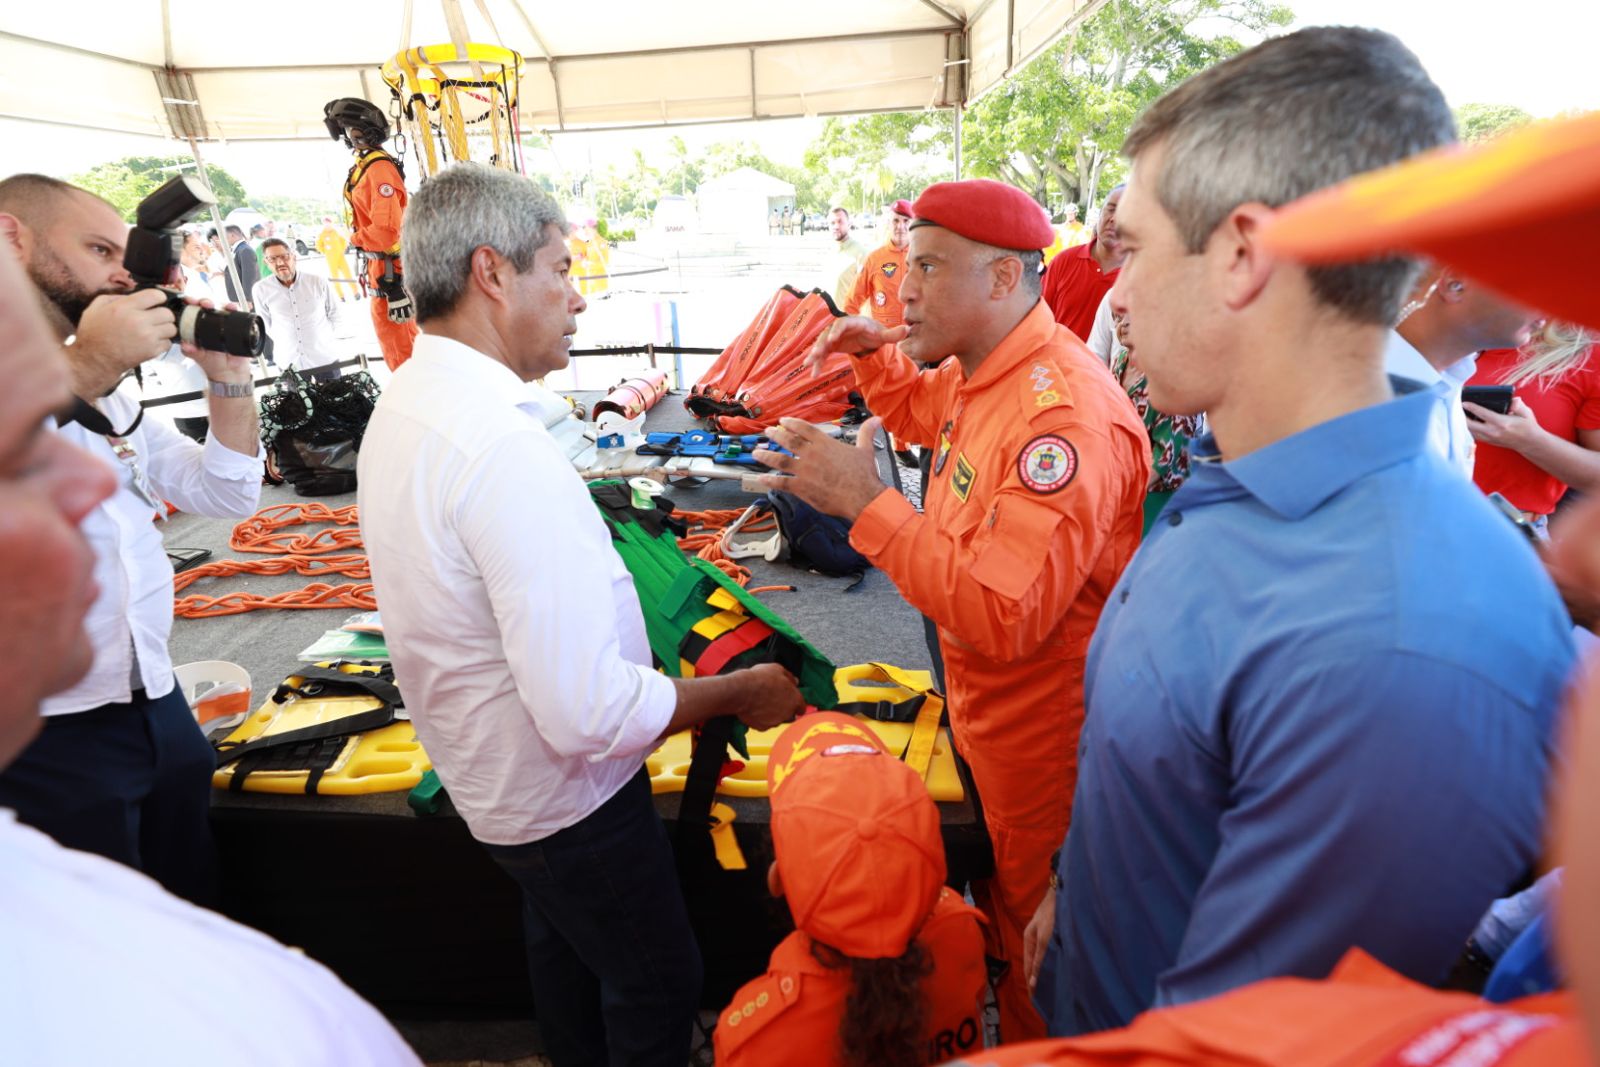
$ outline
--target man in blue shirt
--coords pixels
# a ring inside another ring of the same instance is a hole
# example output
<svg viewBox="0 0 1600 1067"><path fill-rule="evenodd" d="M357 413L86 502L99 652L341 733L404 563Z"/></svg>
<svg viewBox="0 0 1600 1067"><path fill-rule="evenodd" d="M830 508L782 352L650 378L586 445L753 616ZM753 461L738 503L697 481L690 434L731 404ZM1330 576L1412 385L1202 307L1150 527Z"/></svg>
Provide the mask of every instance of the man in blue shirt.
<svg viewBox="0 0 1600 1067"><path fill-rule="evenodd" d="M1111 594L1090 649L1075 812L1060 864L1050 965L1037 993L1056 1035L1118 1027L1149 1006L1186 1002L1275 975L1323 976L1353 944L1419 981L1441 979L1480 915L1536 862L1553 715L1573 654L1568 618L1535 553L1471 486L1426 447L1434 396L1395 396L1381 364L1385 338L1416 269L1403 259L1304 269L1264 251L1259 234L1275 205L1452 138L1451 112L1412 54L1387 34L1344 27L1313 29L1269 41L1184 83L1142 115L1124 146L1135 165L1118 220L1128 259L1110 299L1128 321L1130 358L1148 375L1151 405L1178 415L1206 411L1214 434L1195 443L1193 469ZM1042 908L1033 934L1042 941L1051 916Z"/></svg>

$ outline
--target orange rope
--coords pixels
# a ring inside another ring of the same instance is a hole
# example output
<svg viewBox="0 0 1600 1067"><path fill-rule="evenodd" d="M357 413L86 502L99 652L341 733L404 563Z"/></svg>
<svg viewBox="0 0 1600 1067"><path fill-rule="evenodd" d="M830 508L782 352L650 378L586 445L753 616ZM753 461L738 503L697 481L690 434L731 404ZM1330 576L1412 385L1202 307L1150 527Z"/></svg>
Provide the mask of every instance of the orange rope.
<svg viewBox="0 0 1600 1067"><path fill-rule="evenodd" d="M687 524L687 534L678 541L683 549L712 564L743 587L747 587L752 577L750 570L726 556L721 545L724 530L744 513L744 509L695 511L675 511L675 516ZM741 531L753 533L771 532L777 528L775 515L768 513L741 526ZM781 590L794 591L792 586L768 586L749 591L754 592Z"/></svg>
<svg viewBox="0 0 1600 1067"><path fill-rule="evenodd" d="M265 508L235 527L230 540L230 547L242 551L303 556L357 550L363 547L357 507L353 505L336 509L313 502L302 504L292 503ZM321 522L333 523L351 529L323 529L309 536L285 531L286 527Z"/></svg>
<svg viewBox="0 0 1600 1067"><path fill-rule="evenodd" d="M223 560L193 568L175 576L174 589L178 594L202 578L231 577L242 574L273 576L293 572L313 578L337 574L353 578L371 578L366 557L358 551L363 547L356 505L333 509L318 502L272 505L234 527L229 544L236 550L278 556L269 560ZM266 595L238 592L212 597L196 594L174 599L174 615L183 618L203 618L239 614L262 609L316 609L349 608L372 610L377 607L370 582L333 585L318 581L298 590ZM743 508L676 513L688 526L688 534L679 540L682 548L717 567L741 586L748 587L752 572L726 556L721 547L723 531L743 514ZM776 530L776 517L770 513L746 524L742 529L755 534ZM348 528L326 528L309 535L294 533L285 528L320 522ZM765 586L750 591L794 590L792 586Z"/></svg>
<svg viewBox="0 0 1600 1067"><path fill-rule="evenodd" d="M235 526L229 544L236 550L273 555L275 559L214 561L174 576L174 593L180 593L200 579L248 574L270 576L296 573L317 579L335 575L370 580L370 570L364 554L356 505L335 509L319 502L280 504L266 508ZM290 609L297 610L351 608L370 611L377 607L371 582L334 584L316 580L302 589L264 595L240 591L213 597L196 594L174 599L175 617L204 618L240 614L263 609ZM289 532L284 528L325 521L348 529L326 528L309 535Z"/></svg>

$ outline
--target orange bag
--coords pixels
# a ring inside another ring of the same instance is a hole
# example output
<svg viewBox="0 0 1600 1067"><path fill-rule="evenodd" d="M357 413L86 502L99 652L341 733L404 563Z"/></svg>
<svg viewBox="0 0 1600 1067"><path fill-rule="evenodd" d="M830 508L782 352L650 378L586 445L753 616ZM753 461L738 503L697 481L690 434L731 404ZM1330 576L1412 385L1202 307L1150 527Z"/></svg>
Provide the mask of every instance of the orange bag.
<svg viewBox="0 0 1600 1067"><path fill-rule="evenodd" d="M803 296L786 286L765 306L745 334L724 352L712 369L716 384L707 390L703 381L685 402L690 411L719 432L742 435L762 432L786 416L825 423L839 418L852 407L848 397L855 383L851 357L843 353L830 354L815 377L804 363L804 357L823 330L841 314L825 292L815 289Z"/></svg>

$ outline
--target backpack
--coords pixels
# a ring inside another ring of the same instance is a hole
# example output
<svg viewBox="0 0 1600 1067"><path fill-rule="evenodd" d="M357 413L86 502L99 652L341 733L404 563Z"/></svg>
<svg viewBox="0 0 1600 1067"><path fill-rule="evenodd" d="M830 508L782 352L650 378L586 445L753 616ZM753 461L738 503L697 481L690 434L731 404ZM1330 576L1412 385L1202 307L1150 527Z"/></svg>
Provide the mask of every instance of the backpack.
<svg viewBox="0 0 1600 1067"><path fill-rule="evenodd" d="M828 576L856 578L846 591L859 585L872 564L849 544L850 525L843 520L823 513L791 494L778 490L768 492L768 502L777 519L781 533L786 543L790 562Z"/></svg>

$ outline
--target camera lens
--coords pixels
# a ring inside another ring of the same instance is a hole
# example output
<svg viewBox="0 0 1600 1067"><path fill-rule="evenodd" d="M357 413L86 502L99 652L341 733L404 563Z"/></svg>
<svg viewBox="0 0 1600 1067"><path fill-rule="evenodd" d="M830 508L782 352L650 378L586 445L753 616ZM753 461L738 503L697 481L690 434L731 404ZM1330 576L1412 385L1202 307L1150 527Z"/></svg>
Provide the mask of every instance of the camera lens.
<svg viewBox="0 0 1600 1067"><path fill-rule="evenodd" d="M182 328L188 324L180 319L180 328L184 339L205 349L225 352L233 356L250 357L258 356L264 347L264 335L261 318L248 312L228 312L197 308L188 319L193 329Z"/></svg>

